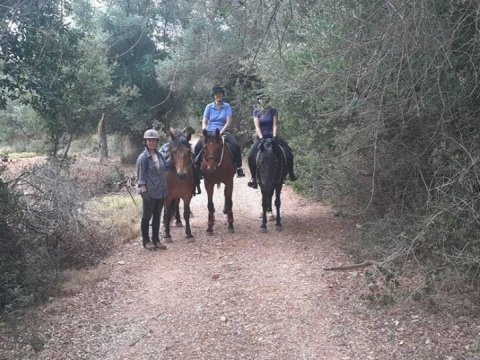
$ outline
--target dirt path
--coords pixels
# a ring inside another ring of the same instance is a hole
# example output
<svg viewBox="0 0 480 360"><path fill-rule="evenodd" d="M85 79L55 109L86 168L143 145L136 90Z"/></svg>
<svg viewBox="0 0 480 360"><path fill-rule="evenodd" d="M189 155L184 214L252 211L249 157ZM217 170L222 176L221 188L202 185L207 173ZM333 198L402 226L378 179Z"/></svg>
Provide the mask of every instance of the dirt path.
<svg viewBox="0 0 480 360"><path fill-rule="evenodd" d="M165 252L150 252L142 249L139 240L126 245L105 262L111 273L107 279L86 288L74 296L55 299L37 311L34 323L21 339L1 338L0 358L11 359L222 359L322 359L329 360L352 359L474 359L472 347L480 328L467 310L449 314L441 309L435 313L418 304L405 303L393 308L374 307L361 297L366 288L363 270L347 272L324 272L323 267L351 263L350 259L339 249L346 232L354 230L354 225L333 216L331 209L320 204L307 202L287 188L284 193L282 210L284 230L277 233L271 225L267 234L259 232L260 193L245 186L248 178L236 179L234 196L235 234L228 234L219 211L222 207L220 191L216 190L217 223L212 237L206 237L206 194L195 197L192 204L192 230L196 241L190 245L183 238L183 228L172 228L173 242ZM38 344L42 350L35 353L31 345Z"/></svg>

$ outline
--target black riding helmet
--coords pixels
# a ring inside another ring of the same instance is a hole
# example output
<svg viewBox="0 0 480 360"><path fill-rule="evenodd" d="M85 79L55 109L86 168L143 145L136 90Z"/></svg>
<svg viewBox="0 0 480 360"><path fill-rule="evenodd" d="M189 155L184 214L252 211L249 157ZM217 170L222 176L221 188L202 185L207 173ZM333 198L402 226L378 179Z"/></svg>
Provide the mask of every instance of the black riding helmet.
<svg viewBox="0 0 480 360"><path fill-rule="evenodd" d="M224 97L225 93L224 88L218 85L215 85L212 87L211 94L213 97L215 93L222 93Z"/></svg>
<svg viewBox="0 0 480 360"><path fill-rule="evenodd" d="M269 96L262 91L258 91L256 94L256 99L257 103L259 103L261 99L265 99L265 103L268 103L270 100Z"/></svg>
<svg viewBox="0 0 480 360"><path fill-rule="evenodd" d="M256 100L258 101L262 98L266 96L264 92L262 91L258 91L256 94Z"/></svg>

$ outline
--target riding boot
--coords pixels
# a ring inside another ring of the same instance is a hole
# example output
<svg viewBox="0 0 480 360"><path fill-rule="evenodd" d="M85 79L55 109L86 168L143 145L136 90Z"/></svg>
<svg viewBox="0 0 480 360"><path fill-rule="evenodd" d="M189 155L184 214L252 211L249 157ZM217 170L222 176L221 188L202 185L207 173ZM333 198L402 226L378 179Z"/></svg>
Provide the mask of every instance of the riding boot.
<svg viewBox="0 0 480 360"><path fill-rule="evenodd" d="M151 241L149 237L149 219L142 218L141 221L141 229L142 241L143 247L147 248L147 244L151 243Z"/></svg>
<svg viewBox="0 0 480 360"><path fill-rule="evenodd" d="M293 159L287 162L289 163L287 164L288 168L288 179L291 181L296 181L298 177L296 175L293 168Z"/></svg>
<svg viewBox="0 0 480 360"><path fill-rule="evenodd" d="M240 149L239 148L235 150L234 161L236 164L237 169L236 170L237 177L245 177L245 174L242 168L242 161Z"/></svg>
<svg viewBox="0 0 480 360"><path fill-rule="evenodd" d="M286 162L288 175L288 179L291 181L296 181L297 179L297 177L294 171L294 163L293 158L294 160L293 154L289 146L285 144L285 148L286 152L285 154L286 158Z"/></svg>
<svg viewBox="0 0 480 360"><path fill-rule="evenodd" d="M194 180L193 195L197 194L201 194L201 189L200 185L201 177L201 173L199 165L195 164L194 165L193 169L194 175Z"/></svg>
<svg viewBox="0 0 480 360"><path fill-rule="evenodd" d="M250 187L254 189L258 188L258 185L256 179L256 165L254 165L250 164L251 180L246 184Z"/></svg>
<svg viewBox="0 0 480 360"><path fill-rule="evenodd" d="M240 167L238 167L236 171L237 175L237 177L245 177L245 174L242 168Z"/></svg>
<svg viewBox="0 0 480 360"><path fill-rule="evenodd" d="M258 146L258 144L260 140L258 139L254 144L252 147L248 156L248 164L251 176L251 180L247 183L248 186L255 189L259 187L258 186L256 179L256 158Z"/></svg>
<svg viewBox="0 0 480 360"><path fill-rule="evenodd" d="M167 248L164 244L160 243L159 237L160 221L159 217L154 216L152 222L152 240L153 244L157 249L164 250Z"/></svg>

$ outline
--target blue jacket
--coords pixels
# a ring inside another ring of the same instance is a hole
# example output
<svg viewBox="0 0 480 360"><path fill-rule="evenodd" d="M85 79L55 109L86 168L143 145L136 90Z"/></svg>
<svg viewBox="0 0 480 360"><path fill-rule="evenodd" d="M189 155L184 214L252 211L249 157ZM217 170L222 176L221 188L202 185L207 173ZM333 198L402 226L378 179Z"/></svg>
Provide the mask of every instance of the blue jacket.
<svg viewBox="0 0 480 360"><path fill-rule="evenodd" d="M227 103L223 102L222 106L218 109L215 107L215 103L213 102L207 105L204 111L203 117L207 120L207 131L211 132L217 129L221 130L227 121L227 118L232 117L232 110L231 106Z"/></svg>

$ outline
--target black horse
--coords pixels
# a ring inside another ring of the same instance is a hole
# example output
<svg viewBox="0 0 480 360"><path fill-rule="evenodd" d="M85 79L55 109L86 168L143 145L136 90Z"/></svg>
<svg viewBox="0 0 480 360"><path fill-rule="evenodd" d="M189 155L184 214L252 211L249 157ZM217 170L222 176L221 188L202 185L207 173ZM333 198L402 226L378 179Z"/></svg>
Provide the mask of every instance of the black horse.
<svg viewBox="0 0 480 360"><path fill-rule="evenodd" d="M284 181L287 174L286 158L283 150L276 139L269 138L261 141L256 158L257 178L262 194L262 223L261 228L263 233L267 231L267 212L272 210L272 199L275 192L275 205L276 209L275 224L277 232L282 230L280 211L281 201L281 193Z"/></svg>

